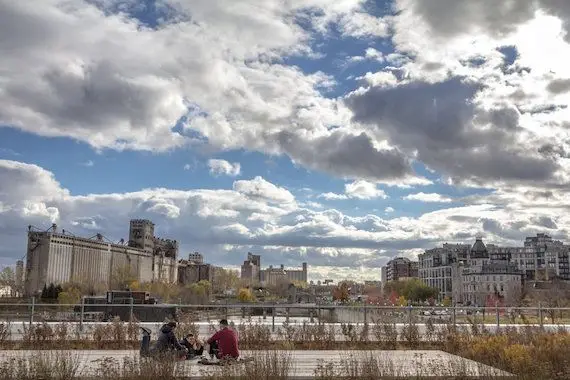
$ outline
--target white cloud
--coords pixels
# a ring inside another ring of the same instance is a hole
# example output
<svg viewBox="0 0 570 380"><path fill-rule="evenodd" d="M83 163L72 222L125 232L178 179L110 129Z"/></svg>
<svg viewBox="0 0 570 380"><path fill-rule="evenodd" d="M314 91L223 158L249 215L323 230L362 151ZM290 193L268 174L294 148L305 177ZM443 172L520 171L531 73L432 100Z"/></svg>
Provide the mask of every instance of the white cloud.
<svg viewBox="0 0 570 380"><path fill-rule="evenodd" d="M92 167L94 166L94 162L92 160L89 160L80 164L83 166L90 167Z"/></svg>
<svg viewBox="0 0 570 380"><path fill-rule="evenodd" d="M236 162L235 163L231 163L225 160L219 159L208 159L208 165L210 172L210 174L215 175L225 175L233 177L240 175L241 171L241 167L240 163Z"/></svg>
<svg viewBox="0 0 570 380"><path fill-rule="evenodd" d="M146 189L128 193L96 194L77 196L62 188L51 173L38 166L0 159L0 237L5 243L0 249L0 256L20 258L25 250L25 226L29 224L45 228L53 222L77 235L92 235L95 230L116 241L127 236L129 218L151 218L157 225L157 234L178 239L181 245L181 256L190 251L202 250L211 262L239 265L248 249L263 254L265 262L299 265L306 260L310 266L368 268L364 273L371 273L390 258L399 255L415 255L423 248L429 248L444 242L469 242L478 234L484 234L486 241L502 244L521 244L523 237L546 231L565 240L570 234L570 219L566 211L568 201L562 191L555 195L556 202L536 202L537 195L524 188L511 192L463 198L467 205L430 212L416 218L402 217L387 219L372 214L354 217L333 209L312 210L298 205L289 191L258 177L251 180L235 181L233 190L194 190Z"/></svg>
<svg viewBox="0 0 570 380"><path fill-rule="evenodd" d="M330 192L324 193L318 196L322 198L329 200L340 200L353 199L368 200L376 198L386 199L388 197L384 191L380 189L378 189L376 184L363 180L359 180L351 183L345 184L345 190L344 194L338 194Z"/></svg>
<svg viewBox="0 0 570 380"><path fill-rule="evenodd" d="M229 7L223 0L166 0L159 2L165 12L158 26L147 25L129 16L131 9L144 7L141 2L118 0L76 1L40 0L32 1L0 1L0 36L0 51L9 51L0 62L0 123L42 136L66 136L89 144L96 149L130 149L162 152L188 146L216 154L216 150L244 149L289 156L296 165L324 172L347 181L343 194L321 193L323 199L362 199L387 198L378 185L405 188L433 183L415 173L412 165L421 164L445 183L491 189L491 194L456 199L467 205L408 218L384 219L376 215L357 218L309 202L299 204L289 190L258 177L235 182L232 190L198 190L187 192L152 188L125 194L70 195L49 172L37 166L0 160L0 233L6 234L4 252L15 255L23 249L12 226L56 222L79 229L104 229L122 238L128 217L140 215L156 218L167 232L197 233L189 237L209 248L227 242L263 247L314 247L306 252L325 265L329 257L355 259L346 249L371 249L382 245L388 256L403 250L431 246L440 241L465 241L476 231L498 241L514 242L523 235L546 230L562 237L568 236L567 197L563 191L570 181L570 109L566 107L570 100L570 33L570 9L565 1L537 0L474 2L470 0L395 0L395 16L379 18L365 12L370 3L359 0L243 0ZM369 47L361 59L384 61L389 67L360 75L360 87L348 95L333 99L320 93L335 87L335 77L319 72L308 74L284 63L282 57L295 55L308 58L322 54L314 44L316 33L328 33L332 28L346 37L376 39L391 36L397 51L384 54ZM404 199L440 203L443 208L454 200L439 194L419 192ZM219 165L221 173L238 174L235 164ZM371 265L371 252L357 252L364 265ZM305 30L291 20L301 20Z"/></svg>
<svg viewBox="0 0 570 380"><path fill-rule="evenodd" d="M64 136L83 141L100 150L104 148L146 150L161 152L188 146L207 145L208 149L247 149L273 154L285 154L301 165L348 178L393 179L414 174L407 158L395 150L374 150L375 140L351 123L351 113L340 100L323 97L319 91L334 84L333 78L320 72L306 75L297 67L284 65L279 58L296 54L311 55L312 29L326 33L332 22L341 28L346 36L385 36L385 20L365 14L362 0L297 0L284 2L277 0L245 0L229 8L223 0L163 0L161 9L168 9L158 27L148 27L128 15L141 7L141 3L112 0L90 2L82 1L66 6L56 0L3 3L0 7L0 34L12 36L0 42L0 49L11 52L2 62L0 78L4 90L0 95L0 122L41 136ZM353 159L362 169L355 173L352 166L338 165L346 150L357 152L363 157ZM305 30L292 21L297 17L313 27ZM327 155L314 155L314 146L320 146ZM307 9L319 17L307 17ZM330 130L333 125L344 128Z"/></svg>
<svg viewBox="0 0 570 380"><path fill-rule="evenodd" d="M367 200L369 199L378 198L384 199L388 198L386 194L383 190L377 188L376 184L364 180L361 180L345 185L345 192L348 197Z"/></svg>
<svg viewBox="0 0 570 380"><path fill-rule="evenodd" d="M435 203L446 203L453 202L453 199L436 193L427 193L419 192L421 193L410 194L402 198L405 200L411 200L424 202Z"/></svg>
<svg viewBox="0 0 570 380"><path fill-rule="evenodd" d="M386 207L384 211L386 213L391 213L395 211L395 209L394 208L389 206L390 207Z"/></svg>
<svg viewBox="0 0 570 380"><path fill-rule="evenodd" d="M295 197L286 189L275 185L267 181L258 175L252 180L241 180L234 182L234 190L250 197L259 198L268 201L278 203L283 203L287 204L295 202Z"/></svg>

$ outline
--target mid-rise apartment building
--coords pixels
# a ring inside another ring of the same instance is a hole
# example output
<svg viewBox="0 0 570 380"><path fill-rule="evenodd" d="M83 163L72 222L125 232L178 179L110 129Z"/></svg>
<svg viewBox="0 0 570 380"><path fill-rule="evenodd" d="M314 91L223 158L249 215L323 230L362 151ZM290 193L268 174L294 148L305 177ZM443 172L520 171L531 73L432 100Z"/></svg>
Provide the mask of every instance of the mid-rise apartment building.
<svg viewBox="0 0 570 380"><path fill-rule="evenodd" d="M447 296L452 298L455 302L480 304L486 300L489 294L495 294L506 302L514 302L520 294L523 281L562 279L570 282L570 265L569 258L570 246L554 240L546 234L537 234L537 236L526 238L522 247L503 247L491 244L485 245L481 238L477 238L473 246L444 244L443 247L426 250L424 254L419 255L419 275L425 283L440 290L440 299Z"/></svg>
<svg viewBox="0 0 570 380"><path fill-rule="evenodd" d="M411 261L410 259L403 257L398 257L389 261L385 266L385 270L383 274L386 278L381 281L397 281L403 279L409 278L418 277L418 261Z"/></svg>

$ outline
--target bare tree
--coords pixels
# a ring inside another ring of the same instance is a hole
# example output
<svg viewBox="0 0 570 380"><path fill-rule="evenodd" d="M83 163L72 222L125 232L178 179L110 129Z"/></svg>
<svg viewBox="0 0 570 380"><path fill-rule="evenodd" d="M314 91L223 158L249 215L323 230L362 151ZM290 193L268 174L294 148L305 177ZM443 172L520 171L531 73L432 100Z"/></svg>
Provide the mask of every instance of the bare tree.
<svg viewBox="0 0 570 380"><path fill-rule="evenodd" d="M133 282L137 281L137 276L129 265L123 265L125 266L120 266L113 269L110 280L110 284L111 289L121 290L129 287Z"/></svg>
<svg viewBox="0 0 570 380"><path fill-rule="evenodd" d="M228 290L234 290L238 287L239 283L239 277L238 272L234 270L230 270L222 268L216 268L213 277L212 286L212 290L216 293L222 293Z"/></svg>
<svg viewBox="0 0 570 380"><path fill-rule="evenodd" d="M553 280L547 289L530 289L527 296L531 301L531 302L536 304L540 303L541 307L545 308L545 312L554 324L555 322L557 312L556 308L570 307L570 285L563 281L557 280Z"/></svg>
<svg viewBox="0 0 570 380"><path fill-rule="evenodd" d="M16 283L15 274L12 268L10 267L5 267L0 273L0 286L5 287L9 287L10 291L10 295L13 297L15 296L17 291L16 287Z"/></svg>

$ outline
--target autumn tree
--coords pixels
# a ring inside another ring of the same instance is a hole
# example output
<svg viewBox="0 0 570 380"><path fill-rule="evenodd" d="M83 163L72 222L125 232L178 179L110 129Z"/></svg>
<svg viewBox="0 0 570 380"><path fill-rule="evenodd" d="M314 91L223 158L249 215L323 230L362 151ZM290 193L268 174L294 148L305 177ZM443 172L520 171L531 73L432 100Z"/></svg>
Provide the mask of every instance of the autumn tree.
<svg viewBox="0 0 570 380"><path fill-rule="evenodd" d="M200 282L190 284L185 286L181 293L181 301L188 304L205 304L209 303L210 299L211 291L211 285L209 281L205 280L198 281Z"/></svg>
<svg viewBox="0 0 570 380"><path fill-rule="evenodd" d="M156 298L162 302L170 302L177 303L181 300L183 289L179 284L159 281L153 282L139 283L135 281L130 281L129 285L133 285L137 288L129 288L132 290L145 291L150 293L150 295Z"/></svg>
<svg viewBox="0 0 570 380"><path fill-rule="evenodd" d="M62 290L57 296L58 303L63 304L69 304L71 305L79 303L83 294L81 287L77 284L69 283L62 286Z"/></svg>
<svg viewBox="0 0 570 380"><path fill-rule="evenodd" d="M346 282L342 282L334 289L333 290L333 300L339 301L343 303L348 302L350 294L349 293L349 286Z"/></svg>
<svg viewBox="0 0 570 380"><path fill-rule="evenodd" d="M384 288L386 293L391 294L389 293L395 292L399 296L404 296L408 300L415 302L424 302L432 298L436 298L439 292L438 289L429 286L419 279L415 278L409 280L397 281L390 281L386 283Z"/></svg>
<svg viewBox="0 0 570 380"><path fill-rule="evenodd" d="M256 299L255 298L250 288L241 288L238 293L238 300L241 302L252 302Z"/></svg>

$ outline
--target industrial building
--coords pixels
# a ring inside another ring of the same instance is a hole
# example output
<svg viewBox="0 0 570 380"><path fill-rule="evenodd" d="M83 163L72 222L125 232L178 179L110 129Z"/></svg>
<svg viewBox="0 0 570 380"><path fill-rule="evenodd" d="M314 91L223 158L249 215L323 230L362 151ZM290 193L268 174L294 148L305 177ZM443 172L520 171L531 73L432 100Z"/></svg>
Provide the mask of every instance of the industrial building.
<svg viewBox="0 0 570 380"><path fill-rule="evenodd" d="M24 293L29 296L34 295L41 291L45 285L79 281L110 286L113 277L118 270L126 269L140 282L162 281L167 282L176 282L178 274L177 267L178 244L176 240L162 239L154 236L154 223L148 220L135 219L130 221L129 240L126 245L123 239L117 244L105 239L101 233L89 238L75 236L64 230L59 232L55 223L48 230L42 231L29 226L26 260Z"/></svg>
<svg viewBox="0 0 570 380"><path fill-rule="evenodd" d="M261 271L261 285L276 285L281 282L285 281L292 282L294 281L307 283L307 264L308 263L304 262L301 269L285 268L283 264L278 268L271 266Z"/></svg>
<svg viewBox="0 0 570 380"><path fill-rule="evenodd" d="M261 256L248 252L247 258L241 266L241 279L252 284L271 285L275 285L283 281L287 281L291 282L296 281L307 283L307 262L302 263L302 267L299 269L285 268L284 265L277 267L270 266L265 269L261 269Z"/></svg>
<svg viewBox="0 0 570 380"><path fill-rule="evenodd" d="M245 280L251 284L257 284L261 283L261 255L254 255L250 252L248 252L247 258L241 266L241 279Z"/></svg>
<svg viewBox="0 0 570 380"><path fill-rule="evenodd" d="M178 283L184 285L195 283L203 280L211 282L212 284L215 274L216 267L211 264L204 263L204 259L202 254L196 252L189 254L188 260L180 260L178 263Z"/></svg>

